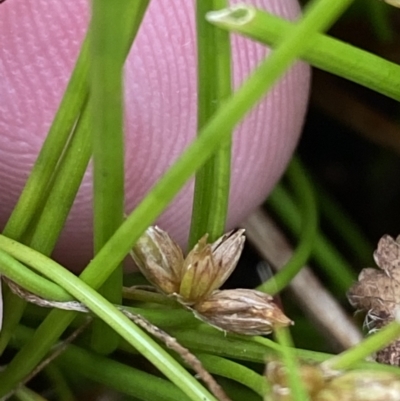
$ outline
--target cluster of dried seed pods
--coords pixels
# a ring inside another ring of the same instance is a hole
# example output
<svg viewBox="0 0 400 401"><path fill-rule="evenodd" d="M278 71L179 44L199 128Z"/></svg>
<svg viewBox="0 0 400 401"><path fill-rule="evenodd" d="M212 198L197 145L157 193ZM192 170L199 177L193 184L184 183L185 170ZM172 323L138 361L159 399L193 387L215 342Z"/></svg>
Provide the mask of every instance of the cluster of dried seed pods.
<svg viewBox="0 0 400 401"><path fill-rule="evenodd" d="M349 290L347 296L350 303L356 310L366 312L366 318L365 325L370 331L379 329L394 320L400 304L400 235L395 239L386 234L380 240L374 255L374 259L377 265L381 269L370 268L366 268L361 271L357 282ZM400 366L400 338L376 353L376 360L379 362L396 366Z"/></svg>
<svg viewBox="0 0 400 401"><path fill-rule="evenodd" d="M232 231L224 235L213 243L207 243L207 235L201 238L185 259L180 247L173 241L167 233L156 226L148 228L132 250L131 255L142 273L157 290L166 295L174 297L183 305L194 313L196 317L222 330L247 335L259 335L271 333L274 329L292 324L291 320L286 317L269 295L255 290L247 289L219 290L235 268L243 249L245 238L243 229Z"/></svg>
<svg viewBox="0 0 400 401"><path fill-rule="evenodd" d="M400 383L398 375L392 373L370 370L357 370L341 373L333 374L326 374L322 368L318 365L302 364L300 368L299 374L305 388L311 401L400 401ZM288 385L286 368L280 362L268 362L266 372L267 380L271 385L272 391L265 396L265 401L291 401L297 398L292 396Z"/></svg>

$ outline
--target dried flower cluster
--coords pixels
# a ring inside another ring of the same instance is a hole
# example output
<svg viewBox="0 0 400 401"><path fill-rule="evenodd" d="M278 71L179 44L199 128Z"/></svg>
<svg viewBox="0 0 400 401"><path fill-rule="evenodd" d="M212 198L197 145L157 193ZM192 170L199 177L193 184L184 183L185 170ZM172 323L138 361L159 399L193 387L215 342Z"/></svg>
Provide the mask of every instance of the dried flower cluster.
<svg viewBox="0 0 400 401"><path fill-rule="evenodd" d="M185 259L180 248L169 236L166 232L156 227L149 227L136 244L131 253L134 260L143 274L155 288L166 295L175 297L178 301L193 312L195 316L220 329L241 334L254 335L270 334L275 328L292 324L291 320L287 318L273 301L272 297L264 293L251 289L218 290L228 278L236 266L243 249L245 238L243 229L229 232L213 243L207 243L207 235L201 238Z"/></svg>
<svg viewBox="0 0 400 401"><path fill-rule="evenodd" d="M384 235L380 240L374 255L374 259L380 270L373 268L366 268L362 270L358 278L358 282L351 287L347 295L351 305L359 311L364 311L367 313L366 318L366 327L371 330L377 330L394 320L396 312L400 303L400 236L394 239L388 235ZM400 339L377 352L376 359L379 362L392 365L400 366Z"/></svg>
<svg viewBox="0 0 400 401"><path fill-rule="evenodd" d="M400 401L400 383L398 375L392 373L368 370L356 370L343 373L333 376L327 376L321 368L317 365L309 365L305 364L300 366L300 376L311 401ZM265 401L291 401L295 399L292 395L288 385L286 368L278 362L270 362L267 366L266 374L267 378L271 385L272 389L271 393L266 395Z"/></svg>

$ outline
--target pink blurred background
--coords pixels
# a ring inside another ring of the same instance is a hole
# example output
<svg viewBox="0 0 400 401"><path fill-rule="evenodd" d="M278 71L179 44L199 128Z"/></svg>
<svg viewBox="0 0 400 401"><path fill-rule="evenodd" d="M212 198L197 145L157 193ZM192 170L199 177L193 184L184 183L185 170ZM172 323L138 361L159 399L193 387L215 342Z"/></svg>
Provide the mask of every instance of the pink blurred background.
<svg viewBox="0 0 400 401"><path fill-rule="evenodd" d="M87 0L62 1L58 0L9 0L0 6L0 189L0 227L4 226L16 202L49 128L66 86L89 21L89 9ZM125 69L126 129L126 212L132 210L196 135L196 52L193 1L152 0L136 40L127 60ZM231 194L229 212L229 228L239 224L251 210L263 202L283 172L298 140L307 103L309 79L309 67L299 62L290 71L235 131L234 140ZM91 174L88 170L65 229L53 256L63 264L75 270L83 267L92 257L91 227L92 223ZM190 222L193 181L184 188L157 222L162 228L167 230L181 245L185 245ZM267 54L265 47L233 34L234 83L236 88ZM255 0L245 2L292 19L299 13L299 7L296 0Z"/></svg>

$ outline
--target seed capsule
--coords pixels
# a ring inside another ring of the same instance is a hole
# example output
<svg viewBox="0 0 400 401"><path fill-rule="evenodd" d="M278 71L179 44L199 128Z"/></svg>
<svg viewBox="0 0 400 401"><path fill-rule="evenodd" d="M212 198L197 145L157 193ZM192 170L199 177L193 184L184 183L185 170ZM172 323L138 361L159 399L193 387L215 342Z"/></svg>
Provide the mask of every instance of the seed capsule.
<svg viewBox="0 0 400 401"><path fill-rule="evenodd" d="M212 244L207 244L207 235L201 238L198 243L188 255L184 262L182 272L182 279L179 291L179 295L185 300L187 304L192 304L200 301L208 297L212 292L220 287L228 278L236 266L244 246L244 229L232 231L224 235Z"/></svg>
<svg viewBox="0 0 400 401"><path fill-rule="evenodd" d="M142 273L155 287L165 294L170 295L176 295L178 300L186 305L191 305L204 299L223 284L235 268L243 249L245 238L243 229L232 231L224 235L212 244L207 243L207 235L203 236L184 260L181 249L170 237L166 232L156 227L149 227L139 239L132 250L131 255Z"/></svg>
<svg viewBox="0 0 400 401"><path fill-rule="evenodd" d="M193 306L194 312L196 316L219 329L240 334L249 335L262 335L271 333L275 328L287 326L294 323L290 319L286 317L276 304L273 302L273 298L267 294L255 290L245 289L228 290L216 291L205 300Z"/></svg>
<svg viewBox="0 0 400 401"><path fill-rule="evenodd" d="M179 287L181 279L181 273L183 262L183 255L180 248L170 237L167 233L156 226L154 227L150 226L146 231L138 240L131 252L132 257L142 273L148 280L152 284L162 292L166 294L171 294L179 291Z"/></svg>

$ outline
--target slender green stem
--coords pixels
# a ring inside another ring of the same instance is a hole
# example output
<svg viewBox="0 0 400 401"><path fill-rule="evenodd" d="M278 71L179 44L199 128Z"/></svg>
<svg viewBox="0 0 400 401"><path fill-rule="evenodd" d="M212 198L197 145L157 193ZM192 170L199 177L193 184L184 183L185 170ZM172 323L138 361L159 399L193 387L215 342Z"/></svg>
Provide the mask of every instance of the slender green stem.
<svg viewBox="0 0 400 401"><path fill-rule="evenodd" d="M171 298L159 293L128 287L123 287L123 298L129 300L141 301L144 302L160 304L164 305L175 306L175 307L179 305L175 299Z"/></svg>
<svg viewBox="0 0 400 401"><path fill-rule="evenodd" d="M271 358L276 359L282 351L282 346L268 338L258 336L252 337L248 337L230 334L226 334L206 326L202 325L195 329L172 329L168 332L175 337L184 346L196 352L202 352L237 360L247 361L264 364L266 358ZM296 357L303 361L309 361L312 363L321 363L335 357L330 354L302 349L293 348ZM359 362L352 367L363 369L378 369L384 371L388 371L400 375L398 367L383 365L379 365L374 362ZM121 343L121 348L129 353L130 348Z"/></svg>
<svg viewBox="0 0 400 401"><path fill-rule="evenodd" d="M54 392L56 396L58 401L77 401L73 393L73 391L70 387L62 371L56 365L52 364L46 368L45 368L44 372L47 377L51 383L51 387Z"/></svg>
<svg viewBox="0 0 400 401"><path fill-rule="evenodd" d="M308 45L300 54L301 58L316 67L357 83L396 100L400 100L400 69L399 65L368 52L325 35L314 33ZM207 14L208 21L223 29L239 33L273 47L277 46L284 37L295 29L296 25L274 15L243 5L238 5L226 10ZM375 1L370 3L376 3L376 7L385 5Z"/></svg>
<svg viewBox="0 0 400 401"><path fill-rule="evenodd" d="M24 386L21 386L15 393L15 398L16 398L21 401L47 401L46 399L37 393L30 389Z"/></svg>
<svg viewBox="0 0 400 401"><path fill-rule="evenodd" d="M39 272L65 289L75 298L84 304L96 315L110 326L117 333L135 348L190 397L194 401L206 400L215 401L215 398L203 387L178 363L151 338L133 323L127 317L93 289L73 274L52 260L21 244L18 245L25 249L25 254L30 254L33 259L32 267ZM12 370L10 367L20 354L18 354L5 371L0 373L0 396L2 396L12 389L15 379L9 377ZM71 314L67 312L70 318L75 316L75 312ZM40 330L40 327L35 333L36 336Z"/></svg>
<svg viewBox="0 0 400 401"><path fill-rule="evenodd" d="M64 289L43 277L32 271L0 248L0 273L8 278L26 290L40 297L56 301L64 302L72 300L70 294L64 290Z"/></svg>
<svg viewBox="0 0 400 401"><path fill-rule="evenodd" d="M400 322L394 321L384 327L376 333L367 338L360 343L338 355L331 358L323 363L323 367L332 370L344 370L353 367L356 363L365 359L366 357L383 348L393 341L400 337Z"/></svg>
<svg viewBox="0 0 400 401"><path fill-rule="evenodd" d="M30 357L28 352L24 359L20 359L20 368L16 365L16 370L21 377L25 376L29 371L28 365L24 362L29 359L33 366L39 361L57 338L55 333L61 334L66 326L62 330L61 326L71 321L68 313L64 319L56 319L52 322L53 317L49 317L49 324L43 326L47 327L47 331L40 331L41 335L40 346L34 345L30 348L32 353L39 359L35 363ZM125 54L127 54L140 25L141 20L148 4L148 0L133 1L131 6L126 8L127 11L124 17L119 23L125 27L126 33L122 39L125 44ZM7 315L5 315L4 326L0 336L0 350L4 349L7 343L14 326L23 312L24 302L19 299L13 298L10 292L6 288L6 299L10 299L9 305L4 305ZM88 66L89 62L88 51L88 39L86 39L77 65L81 67L80 74L80 85L75 84L71 86L76 90L80 90L85 95L80 105L82 107L87 96L88 88ZM52 167L52 159L44 159L44 157L39 156L37 164L40 165L37 170L43 174L38 174L33 182L39 181L42 183L50 180L44 173L48 173L47 166ZM46 237L42 238L36 234L38 244L44 241L43 249L49 252L51 247L49 242L55 240ZM62 180L53 179L56 184L61 186L74 180L73 176L69 177L67 173L67 178ZM46 141L45 147L50 142L49 148L51 153L51 143L55 151L54 141ZM30 210L27 204L22 203L21 210ZM39 192L44 192L46 189L38 186L34 188ZM40 230L46 231L47 224L40 224ZM75 134L85 132L81 128ZM57 193L53 193L53 200L57 198ZM67 107L68 103L63 102L61 106ZM43 162L47 165L43 173ZM35 341L39 341L39 337L34 337ZM52 326L59 325L58 330ZM75 109L77 115L80 109ZM36 202L35 207L40 206ZM42 250L41 245L37 247ZM57 228L52 232L56 233ZM61 127L58 127L61 133ZM64 211L61 207L60 211ZM43 215L40 219L44 219ZM28 194L24 199L27 199ZM32 210L37 210L32 207ZM61 223L58 230L62 225Z"/></svg>
<svg viewBox="0 0 400 401"><path fill-rule="evenodd" d="M80 117L73 136L59 166L57 176L53 184L52 189L47 198L42 212L36 223L36 227L34 232L30 241L30 246L44 254L49 255L53 249L66 221L90 159L91 151L91 145L89 123L89 115L85 106Z"/></svg>
<svg viewBox="0 0 400 401"><path fill-rule="evenodd" d="M2 313L3 319L1 327L0 342L0 356L6 348L15 327L20 320L24 312L26 306L26 302L22 299L14 295L9 288L3 281L0 284L2 287Z"/></svg>
<svg viewBox="0 0 400 401"><path fill-rule="evenodd" d="M183 392L171 383L164 379L144 372L143 371L106 358L73 345L69 345L66 351L59 356L56 361L57 365L66 370L72 370L81 376L89 379L120 392L142 400L153 401L175 401L180 400L185 401L190 399ZM11 345L20 349L27 342L32 335L32 330L22 326L18 326L11 341Z"/></svg>
<svg viewBox="0 0 400 401"><path fill-rule="evenodd" d="M324 270L337 288L338 292L344 294L356 278L352 268L342 256L322 234L318 233L312 253L312 256ZM301 217L297 206L292 198L282 184L278 184L268 198L268 204L280 218L288 228L298 236L301 236Z"/></svg>
<svg viewBox="0 0 400 401"><path fill-rule="evenodd" d="M375 34L380 41L388 43L393 42L395 37L395 33L392 25L390 9L384 2L370 0L365 2L362 6L364 11L368 18L373 29Z"/></svg>
<svg viewBox="0 0 400 401"><path fill-rule="evenodd" d="M360 260L364 261L365 265L372 262L372 256L374 248L366 238L351 216L346 213L342 208L325 190L314 181L314 185L316 188L315 194L316 193L321 214L327 220L330 225L340 236L350 252Z"/></svg>
<svg viewBox="0 0 400 401"><path fill-rule="evenodd" d="M195 329L188 328L182 329L171 329L167 331L180 342L179 343L188 348L194 352L202 352L218 356L259 363L263 363L266 354L270 353L275 355L279 348L279 344L276 344L277 350L273 348L253 342L248 338L239 338L231 335L225 336L224 333L217 331L209 331L200 326Z"/></svg>
<svg viewBox="0 0 400 401"><path fill-rule="evenodd" d="M211 373L233 380L244 385L262 397L265 395L267 389L267 385L264 377L263 376L244 366L230 360L213 355L201 353L202 354L196 353L196 355L202 363L205 369Z"/></svg>
<svg viewBox="0 0 400 401"><path fill-rule="evenodd" d="M35 164L16 205L4 229L3 234L18 240L22 240L32 222L38 215L38 211L42 210L57 168L59 161L70 138L71 132L78 116L87 98L88 92L87 84L88 68L88 42L87 37L83 44L74 70L59 108ZM25 302L12 294L7 287L4 288L3 313L4 318L2 330L0 334L0 354L4 351L13 329L22 315L25 307Z"/></svg>
<svg viewBox="0 0 400 401"><path fill-rule="evenodd" d="M50 254L64 225L85 171L91 154L91 145L90 143L87 114L84 110L80 117L66 151L58 165L57 173L57 177L52 179L51 191L47 191L47 198L41 199L44 203L41 213L37 212L35 218L36 228L32 224L29 229L37 228L31 235L29 241L32 247L46 254ZM23 312L25 304L22 300L15 297L10 293L7 287L5 293L4 309L7 314L5 314L4 325L0 335L0 351L4 350L10 336L10 333L18 322ZM34 280L29 284L38 288L42 285L46 291L51 291L50 285L39 277L35 278L32 274L28 272L26 278L26 282L31 278ZM23 281L22 271L13 270ZM55 299L59 298L58 294Z"/></svg>
<svg viewBox="0 0 400 401"><path fill-rule="evenodd" d="M295 158L292 161L287 172L288 177L294 189L296 197L301 209L301 229L302 235L292 257L280 271L272 278L258 287L258 290L263 291L269 294L273 295L281 290L290 283L290 282L301 269L307 261L314 247L318 228L318 218L317 207L312 186L308 178L304 169L299 160Z"/></svg>
<svg viewBox="0 0 400 401"><path fill-rule="evenodd" d="M3 232L3 234L15 239L21 240L31 222L36 215L38 210L42 209L48 192L47 188L52 179L54 173L67 143L78 116L83 107L88 95L88 88L87 84L89 51L88 46L88 39L86 38L83 44L74 70L59 108L34 166L16 206L15 206Z"/></svg>
<svg viewBox="0 0 400 401"><path fill-rule="evenodd" d="M301 379L300 374L299 365L297 361L289 331L287 328L279 328L275 333L277 339L281 346L281 353L282 361L286 368L287 377L290 390L291 394L291 398L296 401L309 401L310 398Z"/></svg>
<svg viewBox="0 0 400 401"><path fill-rule="evenodd" d="M213 26L206 21L205 15L208 11L218 9L227 6L227 0L197 0L196 18L197 32L198 76L198 126L199 132L220 106L231 94L231 63L229 34ZM196 173L191 228L189 242L190 250L204 234L208 232L210 241L216 240L224 231L228 208L230 180L230 165L231 143L230 138Z"/></svg>
<svg viewBox="0 0 400 401"><path fill-rule="evenodd" d="M93 169L94 249L95 255L113 234L123 221L124 211L124 157L123 134L123 82L122 77L125 58L125 44L123 39L126 29L120 22L125 16L128 3L122 0L116 3L105 0L93 0L92 5L91 36L91 56L90 107L93 130ZM106 354L112 352L118 344L118 338L102 321L95 321L93 327L92 348L98 352ZM120 265L109 277L100 290L101 294L114 303L121 303L122 297L122 266Z"/></svg>
<svg viewBox="0 0 400 401"><path fill-rule="evenodd" d="M218 382L224 389L226 393L231 399L233 401L240 401L244 400L249 401L261 401L260 396L251 390L234 381L227 379L223 377L219 377Z"/></svg>
<svg viewBox="0 0 400 401"><path fill-rule="evenodd" d="M109 388L144 401L175 401L179 400L186 401L191 399L185 393L168 381L140 370L109 359L103 358L97 355L76 347L70 347L59 359L57 363L68 370L72 369L77 371L77 373Z"/></svg>
<svg viewBox="0 0 400 401"><path fill-rule="evenodd" d="M72 296L62 287L31 270L8 253L21 256L21 251L26 259L23 260L29 261L29 252L27 253L20 247L15 247L15 241L2 237L0 240L0 273L13 281L23 288L38 296L50 301L66 302L74 300ZM169 326L192 326L198 323L197 319L174 300L160 294L144 291L140 291L141 295L138 300L150 303L158 303L164 307L162 309L129 307L124 305L124 309L143 316L153 322L158 326L168 327ZM169 306L173 308L165 308L165 306ZM116 305L118 308L122 305Z"/></svg>
<svg viewBox="0 0 400 401"><path fill-rule="evenodd" d="M164 209L182 187L187 180L218 148L221 144L229 138L229 132L261 97L271 88L278 78L306 46L310 33L328 27L340 11L350 4L351 0L336 0L332 7L331 0L321 0L316 5L296 28L292 30L282 45L262 63L258 68L235 94L221 106L215 114L204 127L197 140L191 145L187 149L178 160L158 182L139 205L128 217L115 234L105 245L91 262L82 274L83 279L91 283L102 283L128 253L130 249L147 227Z"/></svg>
<svg viewBox="0 0 400 401"><path fill-rule="evenodd" d="M321 0L313 4L300 23L289 33L279 48L268 57L233 96L223 104L203 128L200 136L182 155L178 160L153 188L140 205L136 208L99 252L81 275L82 280L97 288L102 284L121 261L146 228L164 209L182 187L187 180L229 137L229 133L250 109L257 103L308 44L309 36L316 32L327 28L345 7L350 4L352 0L337 0L333 2L326 0ZM12 386L28 373L31 367L35 366L74 317L73 313L53 311L38 329L29 343L18 353L5 371L0 374L0 378L8 378L0 382L0 387Z"/></svg>

